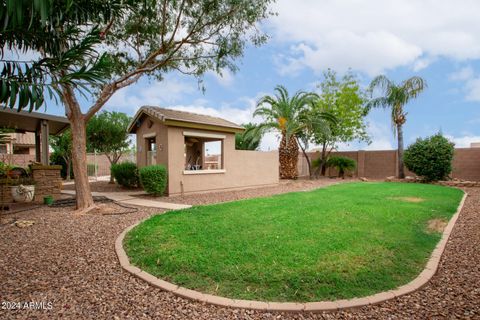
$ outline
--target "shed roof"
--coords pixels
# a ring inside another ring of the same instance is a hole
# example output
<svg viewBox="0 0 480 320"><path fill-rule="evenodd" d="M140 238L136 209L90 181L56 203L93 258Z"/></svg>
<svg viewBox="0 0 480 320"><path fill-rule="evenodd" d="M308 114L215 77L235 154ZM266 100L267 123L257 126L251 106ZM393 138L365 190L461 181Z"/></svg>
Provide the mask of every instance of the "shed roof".
<svg viewBox="0 0 480 320"><path fill-rule="evenodd" d="M67 118L63 117L34 112L19 111L0 106L0 128L5 128L14 129L18 132L35 132L40 126L41 120L47 120L49 123L49 133L55 135L64 131L69 125Z"/></svg>
<svg viewBox="0 0 480 320"><path fill-rule="evenodd" d="M157 107L155 106L142 106L137 112L128 128L128 132L134 133L139 125L139 121L142 115L145 114L160 120L161 121L170 126L187 127L193 127L202 128L194 125L204 126L205 129L228 132L240 132L244 131L244 128L230 121L217 117L188 112Z"/></svg>

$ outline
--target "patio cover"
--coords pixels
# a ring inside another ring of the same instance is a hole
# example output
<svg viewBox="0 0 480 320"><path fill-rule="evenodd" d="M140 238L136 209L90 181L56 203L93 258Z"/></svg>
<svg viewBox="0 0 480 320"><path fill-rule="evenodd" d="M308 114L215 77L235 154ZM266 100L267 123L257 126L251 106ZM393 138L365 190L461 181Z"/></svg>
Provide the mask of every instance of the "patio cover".
<svg viewBox="0 0 480 320"><path fill-rule="evenodd" d="M50 134L55 135L60 134L69 127L68 118L35 112L29 112L13 110L2 106L0 106L0 128L6 128L15 130L15 132L23 133L28 132L35 132L36 161L45 165L49 165L49 148L48 137Z"/></svg>

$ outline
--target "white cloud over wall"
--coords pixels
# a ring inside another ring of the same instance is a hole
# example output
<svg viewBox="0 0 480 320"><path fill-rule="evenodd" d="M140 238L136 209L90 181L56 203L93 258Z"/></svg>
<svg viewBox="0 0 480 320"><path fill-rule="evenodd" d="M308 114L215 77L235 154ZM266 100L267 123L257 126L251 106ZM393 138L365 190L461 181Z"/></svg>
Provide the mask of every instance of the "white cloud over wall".
<svg viewBox="0 0 480 320"><path fill-rule="evenodd" d="M450 135L445 135L446 138L455 143L455 147L458 148L469 148L471 143L476 143L480 142L480 136L472 135L468 135L457 137Z"/></svg>
<svg viewBox="0 0 480 320"><path fill-rule="evenodd" d="M480 1L472 0L404 0L400 1L386 0L354 0L318 1L313 0L297 1L279 0L273 9L278 12L278 16L269 20L266 27L273 36L274 41L292 46L290 54L278 58L281 73L294 72L306 67L318 72L330 67L344 72L349 67L372 75L401 66L408 66L417 71L426 67L438 57L445 57L459 61L480 58L480 25L477 20L480 9Z"/></svg>
<svg viewBox="0 0 480 320"><path fill-rule="evenodd" d="M480 75L476 73L471 66L467 66L462 68L451 74L450 73L449 80L454 81L464 82L464 86L463 90L465 95L465 99L468 101L480 102Z"/></svg>

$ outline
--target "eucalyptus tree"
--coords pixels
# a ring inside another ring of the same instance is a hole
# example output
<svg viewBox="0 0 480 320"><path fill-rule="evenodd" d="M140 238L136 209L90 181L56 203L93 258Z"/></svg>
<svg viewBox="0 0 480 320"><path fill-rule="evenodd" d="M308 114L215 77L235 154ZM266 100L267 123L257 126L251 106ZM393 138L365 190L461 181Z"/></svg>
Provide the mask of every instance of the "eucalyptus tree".
<svg viewBox="0 0 480 320"><path fill-rule="evenodd" d="M120 9L108 11L112 13L106 21L99 21L92 18L83 20L84 24L78 23L74 36L67 36L71 23L61 23L44 32L58 34L62 41L52 40L56 45L57 52L50 58L63 57L56 68L49 70L54 79L65 80L55 82L55 88L65 108L65 112L71 126L73 143L72 151L77 203L77 208L81 213L95 208L88 181L86 162L86 124L108 101L119 90L135 83L143 76L161 81L168 72L176 72L200 78L208 71L222 72L225 68L236 71L235 59L241 56L247 43L262 45L268 38L258 29L258 23L272 14L268 6L274 0L145 0L143 1L121 1ZM80 105L79 98L81 87L90 89L93 83L95 94L89 98L89 105L83 111ZM119 1L92 1L83 2L91 2L108 6ZM75 82L74 71L83 72L82 81ZM38 50L50 57L49 52L42 51L41 46L31 48ZM14 48L22 46L18 42L12 42ZM91 81L87 78L88 70L92 76ZM63 79L69 74L74 74L69 78ZM76 4L76 0L66 2ZM62 15L64 11L59 11L58 15ZM88 5L82 8L88 10ZM62 1L49 1L56 3Z"/></svg>
<svg viewBox="0 0 480 320"><path fill-rule="evenodd" d="M367 99L367 95L360 85L354 74L348 72L339 79L335 71L328 69L323 75L323 81L317 86L320 89L319 98L312 109L327 112L336 117L336 123L331 123L329 131L318 131L313 134L312 141L320 147L320 160L317 169L321 175L325 175L326 163L332 151L337 147L339 143L347 143L355 140L369 143L370 139L367 133L366 127L367 127L365 118L368 113L368 109L366 105Z"/></svg>
<svg viewBox="0 0 480 320"><path fill-rule="evenodd" d="M403 125L405 124L407 112L404 111L405 105L413 99L417 98L419 94L423 92L427 87L427 83L423 78L416 76L410 78L398 84L395 83L384 75L380 75L373 79L370 85L370 90L380 89L381 95L369 101L367 106L370 108L386 108L390 109L390 115L393 132L397 137L398 145L398 174L399 178L405 178L404 167L404 152L403 129Z"/></svg>

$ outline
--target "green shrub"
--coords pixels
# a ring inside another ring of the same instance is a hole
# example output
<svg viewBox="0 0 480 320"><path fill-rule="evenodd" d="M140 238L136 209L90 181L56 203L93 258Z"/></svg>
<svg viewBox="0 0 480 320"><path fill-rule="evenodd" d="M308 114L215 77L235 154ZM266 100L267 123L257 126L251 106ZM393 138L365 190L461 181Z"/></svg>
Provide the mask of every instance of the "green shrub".
<svg viewBox="0 0 480 320"><path fill-rule="evenodd" d="M50 163L53 165L61 165L62 167L61 172L61 176L64 180L67 176L67 165L64 159L58 152L54 151L50 154ZM73 171L73 165L71 165L70 170L70 178L72 179L74 178Z"/></svg>
<svg viewBox="0 0 480 320"><path fill-rule="evenodd" d="M131 162L122 162L124 163L115 164L111 166L111 173L119 185L129 188L139 187L139 181L138 170L136 164Z"/></svg>
<svg viewBox="0 0 480 320"><path fill-rule="evenodd" d="M406 167L411 171L422 178L427 181L436 181L446 179L452 170L452 163L454 152L454 144L440 134L436 134L436 135L422 139L420 138L414 143L408 147L404 154L404 162Z"/></svg>
<svg viewBox="0 0 480 320"><path fill-rule="evenodd" d="M343 179L345 178L345 172L348 171L354 170L356 167L356 161L350 158L338 156L332 156L327 160L326 165L328 167L333 167L337 169L340 177Z"/></svg>
<svg viewBox="0 0 480 320"><path fill-rule="evenodd" d="M167 171L164 165L152 165L144 167L139 169L141 184L146 192L152 194L158 195L162 195L165 191L167 184Z"/></svg>

